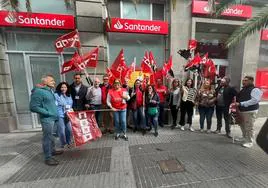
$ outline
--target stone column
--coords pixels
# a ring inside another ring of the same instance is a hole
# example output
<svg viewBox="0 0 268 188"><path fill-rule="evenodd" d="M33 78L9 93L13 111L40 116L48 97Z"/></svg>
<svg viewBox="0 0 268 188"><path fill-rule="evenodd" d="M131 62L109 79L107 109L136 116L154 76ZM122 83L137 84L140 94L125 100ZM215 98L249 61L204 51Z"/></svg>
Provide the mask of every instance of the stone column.
<svg viewBox="0 0 268 188"><path fill-rule="evenodd" d="M104 17L105 19L104 10L104 5L103 5L101 0L85 0L81 1L77 0L75 5L75 9L77 28L79 30L81 43L82 43L82 52L85 53L94 48L98 46L99 46L100 51L99 52L99 60L97 68L97 73L102 74L105 72L105 68L107 65L107 42L106 38L104 34ZM94 74L94 69L88 69L89 74Z"/></svg>
<svg viewBox="0 0 268 188"><path fill-rule="evenodd" d="M5 41L4 36L2 30L0 30L0 110L0 132L9 132L17 128L17 122L15 116L15 109L13 93L11 80L10 69L9 67L7 54L5 53L6 49Z"/></svg>
<svg viewBox="0 0 268 188"><path fill-rule="evenodd" d="M190 1L181 0L177 0L175 9L173 9L173 6L171 2L170 5L170 13L171 17L170 24L170 52L173 56L173 68L175 76L179 76L181 79L184 73L182 66L186 64L186 60L181 57L177 52L180 49L186 49L188 45L188 41L191 37L191 26L192 22L191 9L191 5Z"/></svg>

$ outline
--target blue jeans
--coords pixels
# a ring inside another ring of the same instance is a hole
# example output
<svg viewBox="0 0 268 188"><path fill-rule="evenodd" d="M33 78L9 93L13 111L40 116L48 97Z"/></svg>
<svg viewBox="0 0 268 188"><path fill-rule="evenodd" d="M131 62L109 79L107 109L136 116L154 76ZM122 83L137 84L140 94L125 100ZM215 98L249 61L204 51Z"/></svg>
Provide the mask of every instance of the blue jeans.
<svg viewBox="0 0 268 188"><path fill-rule="evenodd" d="M145 121L144 108L144 107L139 107L135 110L132 110L133 116L133 121L136 129L142 128L143 129L147 128L146 127Z"/></svg>
<svg viewBox="0 0 268 188"><path fill-rule="evenodd" d="M98 126L100 126L100 111L96 111L95 114L95 116ZM101 108L101 103L100 105L96 105L90 104L91 108L90 106L90 110L100 110Z"/></svg>
<svg viewBox="0 0 268 188"><path fill-rule="evenodd" d="M203 129L204 129L204 122L206 118L207 124L207 129L210 130L211 128L212 121L212 117L214 112L214 107L199 107L198 110L199 108L200 120L200 128Z"/></svg>
<svg viewBox="0 0 268 188"><path fill-rule="evenodd" d="M64 147L64 145L69 144L71 144L71 128L70 121L67 122L63 119L65 118L60 117L58 121L58 134L60 139L61 145L61 147Z"/></svg>
<svg viewBox="0 0 268 188"><path fill-rule="evenodd" d="M47 160L51 158L52 157L52 153L55 149L55 140L53 135L54 131L55 121L51 121L53 122L45 123L41 123L42 127L43 134L42 143L43 151L45 160Z"/></svg>
<svg viewBox="0 0 268 188"><path fill-rule="evenodd" d="M126 133L126 109L118 111L116 111L114 113L114 125L116 134L120 134L122 131L125 135Z"/></svg>
<svg viewBox="0 0 268 188"><path fill-rule="evenodd" d="M153 116L152 116L148 114L148 119L149 123L151 123L154 128L155 132L157 132L158 126L158 114Z"/></svg>

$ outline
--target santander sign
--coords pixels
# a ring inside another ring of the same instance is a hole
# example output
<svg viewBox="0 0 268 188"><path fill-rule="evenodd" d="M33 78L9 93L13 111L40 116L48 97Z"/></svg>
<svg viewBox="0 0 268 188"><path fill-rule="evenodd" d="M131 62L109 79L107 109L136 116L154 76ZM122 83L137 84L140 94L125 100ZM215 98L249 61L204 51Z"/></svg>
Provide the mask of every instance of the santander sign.
<svg viewBox="0 0 268 188"><path fill-rule="evenodd" d="M36 13L31 13L29 14L25 12L20 12L13 14L8 13L10 12L4 11L0 11L0 26L6 26L27 27L39 28L60 29L75 29L75 26L74 17L70 15L65 15Z"/></svg>
<svg viewBox="0 0 268 188"><path fill-rule="evenodd" d="M222 16L233 17L247 18L251 18L252 16L252 7L247 5L234 5L224 10L222 14L221 14ZM192 12L193 14L208 15L210 14L210 9L209 11L208 3L207 1L203 1L193 0L192 7Z"/></svg>
<svg viewBox="0 0 268 188"><path fill-rule="evenodd" d="M116 32L135 33L154 34L159 34L164 35L168 34L168 22L160 21L139 20L125 19L115 18L112 18L111 21L111 25L109 28L108 25L109 23L107 19L107 25L106 30L109 32Z"/></svg>

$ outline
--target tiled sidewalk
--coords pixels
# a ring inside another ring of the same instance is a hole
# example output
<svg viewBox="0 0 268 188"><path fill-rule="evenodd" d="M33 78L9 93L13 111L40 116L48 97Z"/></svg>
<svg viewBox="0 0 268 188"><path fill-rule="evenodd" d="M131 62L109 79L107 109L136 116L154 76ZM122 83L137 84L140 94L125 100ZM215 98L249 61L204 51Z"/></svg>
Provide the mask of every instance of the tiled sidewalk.
<svg viewBox="0 0 268 188"><path fill-rule="evenodd" d="M268 156L255 144L253 148L249 149L243 148L237 143L232 144L232 139L228 139L223 135L209 134L197 132L181 131L178 129L172 130L168 127L159 129L159 135L156 139L152 133L143 136L139 133L133 133L129 129L129 142L123 140L115 141L112 135L105 135L99 140L91 143L79 148L68 150L62 155L58 157L60 165L56 167L51 167L43 164L41 150L41 132L0 134L0 187L78 187L76 188L85 187L112 187L116 188L147 187L239 187L243 188L246 187L268 187ZM167 159L175 159L180 161L185 168L185 172L166 174L162 174L158 161ZM259 130L265 119L258 119L256 123L256 132ZM240 135L240 131L238 127L232 130L234 135ZM197 120L195 120L194 128L197 128Z"/></svg>

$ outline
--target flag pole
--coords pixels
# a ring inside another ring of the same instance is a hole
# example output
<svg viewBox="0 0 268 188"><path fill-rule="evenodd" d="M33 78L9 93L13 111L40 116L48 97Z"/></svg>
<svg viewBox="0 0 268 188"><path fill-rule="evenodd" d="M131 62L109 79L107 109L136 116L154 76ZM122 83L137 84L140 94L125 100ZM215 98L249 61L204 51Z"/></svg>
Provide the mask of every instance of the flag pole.
<svg viewBox="0 0 268 188"><path fill-rule="evenodd" d="M86 79L89 85L92 86L93 84L92 80L90 78L88 73L86 69L86 66L83 70L84 73L86 77ZM84 56L83 55L81 48L81 47L75 49L77 50L77 51L80 56ZM76 30L78 34L79 41L80 41L80 37L78 29L76 29Z"/></svg>
<svg viewBox="0 0 268 188"><path fill-rule="evenodd" d="M86 79L89 85L92 86L93 84L92 80L90 78L88 73L86 69L86 66L83 70L84 73L86 77ZM83 54L81 48L76 48L76 49L80 56L84 55Z"/></svg>
<svg viewBox="0 0 268 188"><path fill-rule="evenodd" d="M96 70L97 68L95 66L94 75L94 81L96 78Z"/></svg>
<svg viewBox="0 0 268 188"><path fill-rule="evenodd" d="M62 67L64 63L64 57L62 52L60 53L61 65L61 70L62 72ZM64 81L66 81L66 77L64 75Z"/></svg>
<svg viewBox="0 0 268 188"><path fill-rule="evenodd" d="M136 57L134 57L134 68L133 72L135 72L136 62Z"/></svg>

